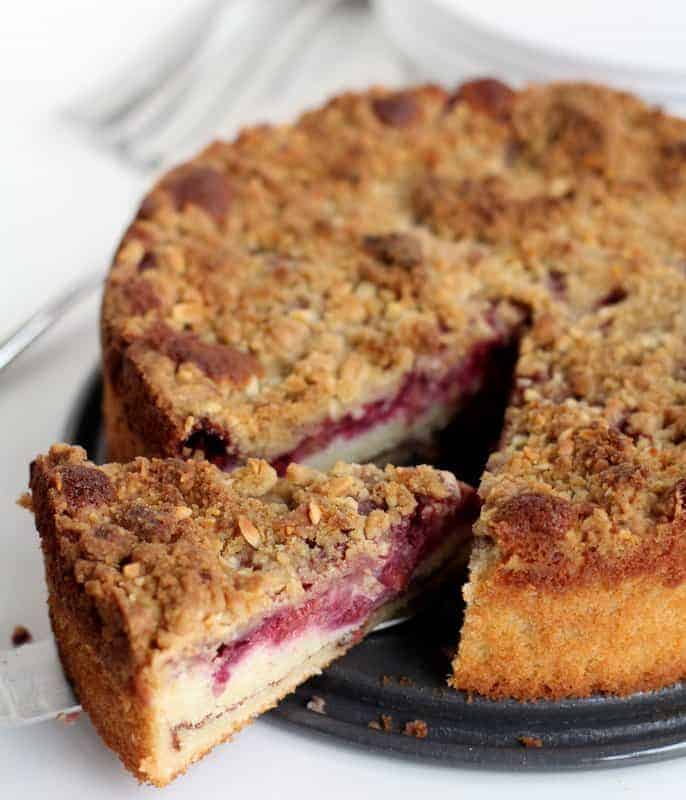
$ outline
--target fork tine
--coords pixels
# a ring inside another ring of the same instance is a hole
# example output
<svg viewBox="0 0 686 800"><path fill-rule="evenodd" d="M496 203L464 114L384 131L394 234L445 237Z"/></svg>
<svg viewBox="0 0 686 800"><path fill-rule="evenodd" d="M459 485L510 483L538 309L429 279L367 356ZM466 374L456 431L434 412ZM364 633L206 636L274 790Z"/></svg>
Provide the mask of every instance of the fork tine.
<svg viewBox="0 0 686 800"><path fill-rule="evenodd" d="M291 56L323 22L335 6L341 4L344 0L304 0L301 8L283 31L280 39L272 49L267 58L261 61L258 69L253 75L250 83L237 99L237 106L239 110L257 97L266 94L277 76L285 84L287 75L291 70ZM226 116L225 98L221 93L210 109L208 118L216 118L217 114ZM202 120L197 127L199 131L205 124Z"/></svg>
<svg viewBox="0 0 686 800"><path fill-rule="evenodd" d="M127 64L105 85L89 91L66 109L67 115L96 129L104 129L120 121L146 101L158 86L181 68L206 36L216 15L225 0L206 0L201 14L196 7L170 30L165 31L146 51L144 55Z"/></svg>
<svg viewBox="0 0 686 800"><path fill-rule="evenodd" d="M290 57L301 45L308 35L320 25L333 8L344 0L298 0L296 12L288 17L283 27L277 24L279 36L269 53L250 76L250 81L241 80L244 72L250 70L263 53L259 46L255 48L252 57L240 74L232 72L228 79L213 65L213 70L207 70L221 76L221 80L209 103L203 98L202 104L192 98L181 111L180 115L156 135L134 139L127 142L127 155L138 164L147 168L160 166L183 147L214 128L217 121L226 115L227 109L231 109L235 118L240 118L248 103L265 92L278 74L283 81L283 69L287 70ZM218 59L223 60L226 56L221 52Z"/></svg>
<svg viewBox="0 0 686 800"><path fill-rule="evenodd" d="M152 134L166 123L184 102L184 98L202 70L203 64L214 50L240 35L242 30L254 23L255 17L259 18L265 8L263 3L256 4L251 0L233 0L221 13L215 16L213 23L206 36L189 58L155 87L141 104L117 124L110 125L104 133L114 146L126 147L128 142Z"/></svg>
<svg viewBox="0 0 686 800"><path fill-rule="evenodd" d="M235 91L240 92L240 87L251 80L251 74L254 68L253 62L260 57L265 42L275 38L286 22L292 9L302 4L306 0L262 0L259 4L261 13L242 27L238 35L221 37L221 32L205 50L194 73L192 85L186 96L171 104L151 125L130 132L115 143L123 155L141 166L150 167L158 166L160 159L157 150L163 143L176 138L178 134L203 115L210 100L224 83L237 87ZM227 59L227 49L231 55Z"/></svg>

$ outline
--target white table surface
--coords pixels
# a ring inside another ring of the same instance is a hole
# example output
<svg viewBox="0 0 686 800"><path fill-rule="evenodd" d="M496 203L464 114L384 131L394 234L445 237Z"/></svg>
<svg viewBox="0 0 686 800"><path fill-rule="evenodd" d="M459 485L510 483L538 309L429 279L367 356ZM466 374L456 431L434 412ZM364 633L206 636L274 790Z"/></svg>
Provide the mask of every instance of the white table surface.
<svg viewBox="0 0 686 800"><path fill-rule="evenodd" d="M86 272L103 269L148 180L95 148L59 118L58 109L147 40L152 32L193 0L172 3L161 0L22 0L2 6L0 30L0 143L1 163L0 238L0 336L70 280ZM311 736L265 718L244 731L232 744L222 746L163 792L165 797L325 798L376 797L432 797L441 792L451 797L528 797L552 794L557 798L639 797L658 790L664 798L683 796L686 760L602 771L547 775L468 770L405 761L351 748L340 742ZM38 640L49 635L42 567L36 533L29 515L13 504L26 485L29 460L61 437L69 409L98 358L96 298L85 303L0 377L0 402L4 463L0 473L0 649L8 647L13 625L24 623ZM138 786L99 740L84 715L71 727L56 722L0 732L0 798L83 798L94 792L99 799L154 796L158 790ZM260 116L280 115L347 86L402 82L403 71L371 21L353 8L310 59L310 67L278 107L271 103Z"/></svg>

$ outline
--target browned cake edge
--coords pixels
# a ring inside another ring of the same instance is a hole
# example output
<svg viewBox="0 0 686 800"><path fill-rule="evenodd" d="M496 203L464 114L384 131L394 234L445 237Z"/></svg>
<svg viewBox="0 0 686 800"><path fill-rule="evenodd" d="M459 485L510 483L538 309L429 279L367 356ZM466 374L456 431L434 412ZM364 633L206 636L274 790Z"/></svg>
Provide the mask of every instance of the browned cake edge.
<svg viewBox="0 0 686 800"><path fill-rule="evenodd" d="M539 698L558 699L571 696L584 697L603 692L619 695L658 689L686 677L686 584L670 585L651 575L638 575L617 583L596 578L584 584L557 590L549 586L518 585L499 579L496 574L498 557L494 547L478 543L472 555L470 583L464 588L468 608L450 683L455 687L495 699L509 697L524 700Z"/></svg>
<svg viewBox="0 0 686 800"><path fill-rule="evenodd" d="M184 437L178 423L153 388L145 378L128 349L123 355L110 349L105 351L103 361L103 414L107 447L107 460L125 462L139 456L175 457L180 455L180 443Z"/></svg>
<svg viewBox="0 0 686 800"><path fill-rule="evenodd" d="M153 447L130 427L122 396L115 389L106 371L103 376L103 418L105 427L106 455L106 461L125 463L139 456L162 456L169 455L174 448L171 440L165 448L159 441L157 447ZM140 402L147 403L147 399L139 398Z"/></svg>
<svg viewBox="0 0 686 800"><path fill-rule="evenodd" d="M55 508L50 496L46 476L40 471L32 473L32 487L33 507L40 536L45 566L50 619L64 669L80 701L101 737L117 754L126 767L141 779L145 779L139 768L151 745L151 718L141 695L135 690L131 662L124 647L117 647L117 642L104 642L94 608L90 599L77 584L73 575L62 569L55 526Z"/></svg>

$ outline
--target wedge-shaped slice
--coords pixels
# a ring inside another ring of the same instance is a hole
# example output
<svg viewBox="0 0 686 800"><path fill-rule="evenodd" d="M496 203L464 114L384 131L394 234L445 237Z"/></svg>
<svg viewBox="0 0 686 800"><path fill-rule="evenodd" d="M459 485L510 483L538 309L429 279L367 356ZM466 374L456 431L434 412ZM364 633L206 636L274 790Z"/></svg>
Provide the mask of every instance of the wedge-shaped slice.
<svg viewBox="0 0 686 800"><path fill-rule="evenodd" d="M32 501L45 558L51 619L65 669L102 738L140 779L162 785L356 643L368 629L449 565L462 558L476 509L475 493L448 473L427 467L403 468L338 465L327 474L292 464L281 480L266 462L254 460L229 476L205 461L145 460L95 467L80 449L58 444L31 466Z"/></svg>

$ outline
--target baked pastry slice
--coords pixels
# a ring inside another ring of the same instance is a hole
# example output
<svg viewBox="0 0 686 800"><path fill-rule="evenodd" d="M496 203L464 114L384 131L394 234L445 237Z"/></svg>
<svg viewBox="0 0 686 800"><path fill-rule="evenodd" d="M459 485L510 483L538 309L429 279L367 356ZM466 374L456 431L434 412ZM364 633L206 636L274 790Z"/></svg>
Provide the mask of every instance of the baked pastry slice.
<svg viewBox="0 0 686 800"><path fill-rule="evenodd" d="M145 460L95 467L81 449L58 444L31 465L32 502L45 559L51 620L64 666L83 704L104 740L139 779L163 785L354 644L379 620L406 601L439 571L462 559L476 510L475 493L448 473L427 467L401 468L339 465L327 474L292 464L281 480L266 462L255 460L228 475L205 461Z"/></svg>

